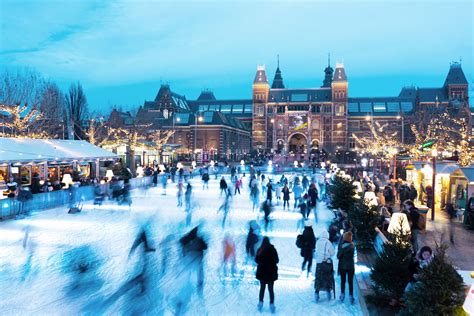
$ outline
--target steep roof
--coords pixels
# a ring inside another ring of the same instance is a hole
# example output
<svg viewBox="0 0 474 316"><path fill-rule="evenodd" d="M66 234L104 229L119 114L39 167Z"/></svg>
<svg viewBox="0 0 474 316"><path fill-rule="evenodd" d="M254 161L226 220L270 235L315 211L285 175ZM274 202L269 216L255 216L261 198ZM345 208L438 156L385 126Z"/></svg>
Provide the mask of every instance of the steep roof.
<svg viewBox="0 0 474 316"><path fill-rule="evenodd" d="M197 99L199 101L203 101L216 100L216 99L212 91L205 90L204 92L203 90Z"/></svg>
<svg viewBox="0 0 474 316"><path fill-rule="evenodd" d="M338 63L337 62L335 71L334 73L333 82L340 82L347 81L347 78L345 73L344 66L342 63Z"/></svg>
<svg viewBox="0 0 474 316"><path fill-rule="evenodd" d="M280 69L281 68L277 67L273 81L271 88L274 89L284 89L285 87L283 82L283 78L282 78Z"/></svg>
<svg viewBox="0 0 474 316"><path fill-rule="evenodd" d="M462 84L460 85L465 85L469 84L465 76L461 67L461 64L457 62L453 62L450 67L450 69L446 78L444 85L445 86L453 84L457 85Z"/></svg>
<svg viewBox="0 0 474 316"><path fill-rule="evenodd" d="M409 87L403 87L399 94L399 97L406 98L416 98L417 91L416 87L412 86L407 86Z"/></svg>
<svg viewBox="0 0 474 316"><path fill-rule="evenodd" d="M189 111L189 107L187 101L185 97L171 91L169 85L165 84L162 84L156 96L154 101L155 101L154 105L155 105L159 108L166 108L173 107L179 111ZM146 106L146 101L145 104Z"/></svg>
<svg viewBox="0 0 474 316"><path fill-rule="evenodd" d="M449 101L449 100L446 89L443 87L439 88L418 88L417 93L420 102L445 102Z"/></svg>
<svg viewBox="0 0 474 316"><path fill-rule="evenodd" d="M265 66L258 66L254 81L253 83L256 84L264 84L264 83L268 84L268 81L265 70Z"/></svg>
<svg viewBox="0 0 474 316"><path fill-rule="evenodd" d="M197 126L208 125L222 125L231 127L243 130L248 131L241 121L230 116L217 111L203 111L205 112L193 113L176 113L174 125L177 126L195 125L197 121ZM165 124L169 126L173 126L173 118L167 119ZM200 116L202 117L202 121L198 121Z"/></svg>

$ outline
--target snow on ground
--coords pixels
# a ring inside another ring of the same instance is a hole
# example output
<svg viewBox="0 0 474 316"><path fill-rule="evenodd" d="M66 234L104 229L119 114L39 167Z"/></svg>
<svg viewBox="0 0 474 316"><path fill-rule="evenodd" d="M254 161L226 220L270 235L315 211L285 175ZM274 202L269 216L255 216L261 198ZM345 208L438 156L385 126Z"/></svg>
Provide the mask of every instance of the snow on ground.
<svg viewBox="0 0 474 316"><path fill-rule="evenodd" d="M176 311L176 305L180 297L185 304L182 310L187 315L258 315L257 307L259 286L253 267L245 262L245 241L249 220L257 219L258 211L252 212L246 180L241 194L234 197L225 229L221 228L222 214L217 212L223 198L219 196L218 181L212 177L208 190L203 190L200 179L196 177L192 180L195 205L192 224L204 223L203 230L209 246L205 258L205 284L202 298L195 289L196 282L193 267L185 266L181 258L177 240L191 228L185 226L185 213L183 208L177 207L176 184L169 184L166 196L161 186L141 191L132 191L133 203L131 207L108 202L100 206L94 206L91 201L85 203L82 214L67 214L66 207L39 212L25 219L0 222L0 282L2 290L0 309L3 315L66 315L83 314L92 315L103 314L110 315L125 314L173 315ZM316 304L314 300L314 277L307 278L301 271L302 258L295 244L299 212L283 212L281 204L274 207L272 230L268 235L279 253L279 279L275 283L275 297L276 313L282 315L362 315L357 299L355 306L335 300L327 301L325 293L321 292L321 301ZM152 277L150 281L151 290L140 296L135 288L115 299L113 295L128 280L136 275L136 263L140 261L138 251L129 258L129 251L141 225L151 219L152 242L158 250L151 255ZM83 245L91 245L100 261L98 271L92 280L79 290L71 291L72 275L65 273L65 253ZM222 277L222 239L226 233L232 234L237 246L237 276ZM334 215L320 202L318 207L319 221L313 227L316 235L324 228ZM270 314L267 290L262 314ZM169 256L166 261L167 269L164 275L159 273L163 267L163 255ZM339 277L336 277L336 297L339 298ZM24 248L23 241L27 229L30 237ZM313 260L313 277L316 264Z"/></svg>

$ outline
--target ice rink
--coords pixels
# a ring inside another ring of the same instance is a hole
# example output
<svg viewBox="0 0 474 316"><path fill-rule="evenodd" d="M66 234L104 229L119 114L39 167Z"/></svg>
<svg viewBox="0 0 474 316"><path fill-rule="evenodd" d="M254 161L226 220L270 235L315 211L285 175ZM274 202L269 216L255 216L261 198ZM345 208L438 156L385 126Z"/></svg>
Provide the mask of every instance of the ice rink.
<svg viewBox="0 0 474 316"><path fill-rule="evenodd" d="M295 242L297 234L297 223L301 216L299 212L282 211L282 204L273 207L271 230L267 233L263 231L262 215L252 209L247 182L245 179L241 194L234 197L224 230L221 225L223 213L217 211L224 198L219 196L219 183L212 175L208 190L204 190L199 176L192 179L193 191L193 208L192 225L186 228L184 207L177 207L177 184L170 183L164 196L162 185L144 190L132 190L133 205L118 205L112 201L106 201L102 206L94 206L91 201L85 202L82 213L68 215L66 207L35 213L23 219L0 222L0 282L2 290L0 309L2 315L172 315L176 313L176 306L180 302L185 315L251 315L260 314L257 310L259 284L255 277L255 270L245 257L245 241L250 220L257 219L262 227L262 234L269 236L279 255L279 278L275 283L275 297L276 315L362 315L355 288L356 303L351 306L348 299L343 303L333 299L329 303L323 291L319 303L315 303L313 290L315 266L313 259L312 277L308 278L301 271L302 258ZM183 262L178 242L182 236L198 223L202 223L202 229L209 248L205 255L205 277L203 296L198 295L193 267L186 266ZM157 250L149 255L150 277L149 286L144 294L133 288L123 293L117 292L127 281L135 276L141 264L138 250L129 256L130 249L143 223L149 223L152 245ZM223 275L222 266L223 249L222 242L226 232L233 237L237 246L237 272L234 276ZM92 249L95 255L85 257L95 262L96 272L78 281L77 274L68 271L69 263L85 254L84 249ZM312 224L316 235L325 227L333 216L321 201L318 206L319 222ZM267 291L262 314L270 314ZM336 298L339 298L339 277L336 275ZM24 242L26 231L29 238ZM334 258L336 269L338 261ZM294 202L291 196L290 205Z"/></svg>

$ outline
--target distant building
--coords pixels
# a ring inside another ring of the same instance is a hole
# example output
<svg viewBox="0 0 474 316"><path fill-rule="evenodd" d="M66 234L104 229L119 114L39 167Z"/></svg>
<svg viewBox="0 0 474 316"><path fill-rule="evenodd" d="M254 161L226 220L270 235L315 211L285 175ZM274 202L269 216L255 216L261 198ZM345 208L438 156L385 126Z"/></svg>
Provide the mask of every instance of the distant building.
<svg viewBox="0 0 474 316"><path fill-rule="evenodd" d="M212 91L204 90L196 100L188 100L183 96L171 91L169 85L161 86L154 101L145 101L144 106L140 108L135 120L144 123L152 124L153 128L176 129L172 142L182 146L177 152L189 155L196 153L202 157L231 158L255 150L280 154L300 160L318 156L322 151L331 152L354 151L357 146L354 137L371 137L369 125L376 122L384 132L397 132L400 141L407 142L413 141L410 125L415 123L422 130L433 113L446 112L455 117L465 118L471 127L472 120L468 97L468 83L459 63L452 63L444 83L441 87L434 88L406 87L402 88L398 96L384 97L350 97L348 86L349 81L343 64L337 62L334 70L328 60L328 66L324 70L324 78L321 86L309 88L286 88L278 63L271 86L264 66L258 66L253 82L251 99L220 100L216 98ZM129 119L128 114L121 114L121 118L124 122Z"/></svg>

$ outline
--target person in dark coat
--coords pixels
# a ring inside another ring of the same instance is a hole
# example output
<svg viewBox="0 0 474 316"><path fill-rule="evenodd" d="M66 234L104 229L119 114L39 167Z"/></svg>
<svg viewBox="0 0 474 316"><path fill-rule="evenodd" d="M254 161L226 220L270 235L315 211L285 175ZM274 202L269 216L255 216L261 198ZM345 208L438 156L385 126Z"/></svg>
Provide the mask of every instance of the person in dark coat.
<svg viewBox="0 0 474 316"><path fill-rule="evenodd" d="M209 247L205 241L202 237L198 235L198 230L199 226L196 226L188 233L180 239L180 243L182 247L182 251L185 258L190 264L194 264L197 271L197 284L198 290L201 295L203 290L204 276L204 265L203 261L204 255L204 251Z"/></svg>
<svg viewBox="0 0 474 316"><path fill-rule="evenodd" d="M220 181L220 194L222 195L223 191L226 195L228 186L223 176L222 177Z"/></svg>
<svg viewBox="0 0 474 316"><path fill-rule="evenodd" d="M353 280L355 271L354 256L354 246L352 242L352 232L348 232L343 235L343 242L339 245L338 249L337 258L339 259L338 272L341 277L341 290L340 301L343 302L345 298L345 290L346 278L349 285L349 291L351 304L353 304L355 301L353 294Z"/></svg>
<svg viewBox="0 0 474 316"><path fill-rule="evenodd" d="M271 204L272 199L272 195L273 187L271 182L268 182L267 185L267 199Z"/></svg>
<svg viewBox="0 0 474 316"><path fill-rule="evenodd" d="M258 310L261 311L263 307L263 302L265 289L267 284L270 297L270 309L273 314L275 312L274 297L274 283L278 278L278 269L277 265L279 261L278 253L275 248L270 242L269 237L264 237L261 245L257 252L255 260L257 264L256 278L260 281L260 288L259 297Z"/></svg>
<svg viewBox="0 0 474 316"><path fill-rule="evenodd" d="M288 183L286 182L282 190L283 196L283 209L285 209L285 205L289 210L290 189L289 191Z"/></svg>
<svg viewBox="0 0 474 316"><path fill-rule="evenodd" d="M315 183L311 183L310 187L308 191L309 201L309 205L310 211L313 210L315 218L316 223L318 220L316 208L317 204L318 194L317 189Z"/></svg>
<svg viewBox="0 0 474 316"><path fill-rule="evenodd" d="M41 181L40 177L38 173L34 173L31 182L31 192L32 194L36 194L41 192L41 186L40 181Z"/></svg>
<svg viewBox="0 0 474 316"><path fill-rule="evenodd" d="M249 229L248 234L246 240L246 249L247 259L252 259L253 262L255 260L256 250L256 246L259 240L259 235L257 234L259 227L256 221L254 220L253 220L249 222Z"/></svg>
<svg viewBox="0 0 474 316"><path fill-rule="evenodd" d="M310 275L312 266L313 255L316 243L316 238L312 226L311 220L306 220L304 224L305 226L302 234L303 236L303 241L301 249L301 255L304 259L302 266L302 273L305 269L307 263L308 264L307 269L307 278Z"/></svg>
<svg viewBox="0 0 474 316"><path fill-rule="evenodd" d="M418 196L418 192L415 187L413 183L411 183L409 191L409 198L411 201L415 201L416 200Z"/></svg>
<svg viewBox="0 0 474 316"><path fill-rule="evenodd" d="M386 185L388 186L385 186L383 193L385 200L385 204L391 206L393 205L394 200L394 196L392 187L390 185Z"/></svg>

